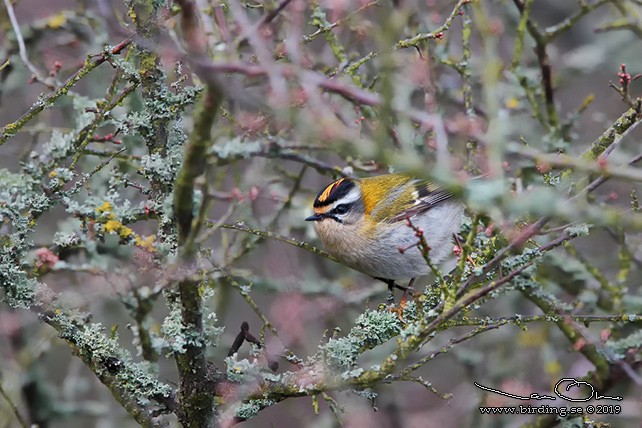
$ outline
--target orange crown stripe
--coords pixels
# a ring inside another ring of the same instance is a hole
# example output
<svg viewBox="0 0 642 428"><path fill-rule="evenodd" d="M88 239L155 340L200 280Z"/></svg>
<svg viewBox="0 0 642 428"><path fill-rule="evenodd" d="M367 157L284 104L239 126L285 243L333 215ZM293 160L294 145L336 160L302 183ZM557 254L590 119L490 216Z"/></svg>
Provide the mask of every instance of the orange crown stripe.
<svg viewBox="0 0 642 428"><path fill-rule="evenodd" d="M317 201L322 202L326 201L335 188L337 188L343 181L347 179L348 178L343 178L329 185L323 192L319 197Z"/></svg>

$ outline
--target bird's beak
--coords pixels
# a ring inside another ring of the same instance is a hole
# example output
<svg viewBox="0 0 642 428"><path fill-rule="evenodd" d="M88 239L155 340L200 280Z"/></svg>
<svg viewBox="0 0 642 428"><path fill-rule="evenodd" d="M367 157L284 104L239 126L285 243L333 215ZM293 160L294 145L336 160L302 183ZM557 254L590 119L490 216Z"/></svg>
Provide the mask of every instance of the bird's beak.
<svg viewBox="0 0 642 428"><path fill-rule="evenodd" d="M325 218L323 215L316 213L306 218L305 221L319 221L324 219Z"/></svg>

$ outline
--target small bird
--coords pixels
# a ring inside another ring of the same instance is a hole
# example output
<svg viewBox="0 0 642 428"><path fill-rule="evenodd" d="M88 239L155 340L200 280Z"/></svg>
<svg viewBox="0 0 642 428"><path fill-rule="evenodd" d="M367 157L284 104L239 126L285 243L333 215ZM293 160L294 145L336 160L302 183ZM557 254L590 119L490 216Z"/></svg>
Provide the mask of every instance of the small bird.
<svg viewBox="0 0 642 428"><path fill-rule="evenodd" d="M390 290L395 284L395 280L410 280L409 288L416 278L430 273L430 269L417 245L422 234L429 248L429 256L432 263L440 262L453 249L452 236L460 230L464 205L454 198L451 192L431 182L417 179L405 174L394 173L361 179L343 178L330 184L318 194L313 204L314 214L304 220L314 221L315 230L327 251L345 265L388 283Z"/></svg>

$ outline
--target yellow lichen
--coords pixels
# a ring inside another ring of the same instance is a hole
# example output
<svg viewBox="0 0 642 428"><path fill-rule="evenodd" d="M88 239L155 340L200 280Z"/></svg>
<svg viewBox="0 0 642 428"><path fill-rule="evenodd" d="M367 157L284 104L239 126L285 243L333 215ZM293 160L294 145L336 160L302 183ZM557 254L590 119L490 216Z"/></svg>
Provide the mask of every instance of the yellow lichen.
<svg viewBox="0 0 642 428"><path fill-rule="evenodd" d="M153 245L154 237L154 235L151 235L144 239L139 236L136 236L135 239L136 245L150 252L155 252L156 250Z"/></svg>
<svg viewBox="0 0 642 428"><path fill-rule="evenodd" d="M64 14L63 13L59 13L49 18L48 23L49 27L53 29L57 29L61 28L64 24L66 24L67 20Z"/></svg>
<svg viewBox="0 0 642 428"><path fill-rule="evenodd" d="M105 231L109 233L119 231L122 226L123 226L121 222L114 220L109 220L104 224L103 229Z"/></svg>
<svg viewBox="0 0 642 428"><path fill-rule="evenodd" d="M519 105L519 100L513 97L513 98L508 99L506 102L506 107L512 109L514 109L518 107Z"/></svg>
<svg viewBox="0 0 642 428"><path fill-rule="evenodd" d="M547 362L544 367L544 371L551 376L558 376L561 372L562 370L562 366L559 361L555 360L554 360Z"/></svg>
<svg viewBox="0 0 642 428"><path fill-rule="evenodd" d="M100 213L105 212L110 212L112 209L111 205L109 202L105 201L101 206L95 209L96 211Z"/></svg>
<svg viewBox="0 0 642 428"><path fill-rule="evenodd" d="M132 233L132 229L129 228L125 226L121 226L120 230L119 228L119 234L122 239L129 237Z"/></svg>

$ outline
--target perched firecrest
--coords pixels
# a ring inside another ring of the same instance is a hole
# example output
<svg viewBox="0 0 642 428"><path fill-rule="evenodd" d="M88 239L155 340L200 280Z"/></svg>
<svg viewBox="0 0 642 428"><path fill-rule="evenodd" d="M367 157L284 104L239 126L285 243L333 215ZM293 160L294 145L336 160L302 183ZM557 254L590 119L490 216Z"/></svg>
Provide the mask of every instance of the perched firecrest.
<svg viewBox="0 0 642 428"><path fill-rule="evenodd" d="M429 256L433 264L441 261L453 248L453 234L459 232L462 220L463 204L453 198L452 193L430 182L414 179L409 175L394 173L359 180L348 178L343 178L330 184L318 194L313 204L314 214L304 220L314 221L315 231L329 253L348 266L391 284L395 280L411 279L428 274L430 269L416 244L420 241L416 230L409 226L408 222L421 231L430 249Z"/></svg>

